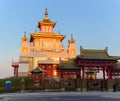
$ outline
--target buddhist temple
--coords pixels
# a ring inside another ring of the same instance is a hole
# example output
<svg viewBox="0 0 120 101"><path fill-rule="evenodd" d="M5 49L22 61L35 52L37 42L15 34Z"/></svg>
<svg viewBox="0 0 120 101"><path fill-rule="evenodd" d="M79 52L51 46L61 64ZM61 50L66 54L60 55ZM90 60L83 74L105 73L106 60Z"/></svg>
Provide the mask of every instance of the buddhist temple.
<svg viewBox="0 0 120 101"><path fill-rule="evenodd" d="M28 76L39 74L40 77L51 78L76 78L81 79L92 78L96 79L98 76L98 74L102 74L102 78L105 79L111 79L115 76L120 76L120 61L119 63L120 56L110 56L108 53L108 47L102 50L89 49L85 49L82 47L80 47L80 55L76 55L76 43L74 39L72 34L71 33L71 37L68 41L68 47L64 47L62 41L65 39L66 35L62 34L59 31L58 33L54 32L54 27L56 26L56 22L51 21L48 15L48 11L46 8L44 15L44 17L42 21L38 21L38 25L39 31L35 31L35 32L30 34L30 38L27 37L26 32L24 32L24 35L21 41L19 61L17 62L12 61L12 66L14 69L14 76L19 77L24 76Z"/></svg>
<svg viewBox="0 0 120 101"><path fill-rule="evenodd" d="M76 57L76 45L75 41L73 37L73 35L71 35L71 37L68 41L68 47L64 47L62 41L65 39L66 35L64 35L59 32L58 33L54 32L54 27L56 26L56 22L51 21L48 15L48 11L46 8L44 15L44 17L42 21L38 21L38 25L39 31L37 32L36 30L35 32L30 34L30 40L27 36L25 31L24 34L24 35L21 41L20 52L19 61L17 62L12 61L12 67L14 67L14 76L27 76L31 74L31 73L35 73L35 69L36 70L40 72L41 71L45 71L45 77L57 77L57 75L58 75L56 71L57 71L56 68L60 65L61 61L66 61L68 60ZM40 70L39 69L40 67Z"/></svg>
<svg viewBox="0 0 120 101"><path fill-rule="evenodd" d="M17 77L28 77L32 79L32 87L37 87L37 91L39 87L41 89L39 90L52 91L89 91L93 90L104 91L111 91L113 86L113 84L120 84L120 82L116 82L114 78L119 77L120 77L120 56L112 56L108 54L108 46L103 49L86 49L81 46L80 47L80 54L77 55L76 50L76 42L71 33L71 35L69 40L68 41L68 45L66 48L63 44L63 41L66 37L66 35L61 33L59 32L61 31L55 32L54 29L57 23L52 21L51 20L48 15L48 11L49 10L45 9L43 20L39 21L37 26L39 30L40 31L34 30L36 31L29 34L31 35L28 37L25 31L21 41L19 59L18 61L12 61L12 66L14 69L14 76Z"/></svg>

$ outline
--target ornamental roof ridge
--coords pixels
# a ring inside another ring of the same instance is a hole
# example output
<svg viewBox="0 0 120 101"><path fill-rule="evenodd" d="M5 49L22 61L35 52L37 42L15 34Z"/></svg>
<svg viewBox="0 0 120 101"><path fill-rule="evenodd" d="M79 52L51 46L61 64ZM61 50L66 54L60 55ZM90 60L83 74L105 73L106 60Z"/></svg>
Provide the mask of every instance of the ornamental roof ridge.
<svg viewBox="0 0 120 101"><path fill-rule="evenodd" d="M49 23L56 24L56 22L54 22L49 19L43 19L42 21L40 20L37 22L45 24L43 23Z"/></svg>
<svg viewBox="0 0 120 101"><path fill-rule="evenodd" d="M53 35L58 36L65 36L63 37L67 36L63 34L59 34L54 32L34 32L30 34L33 36L38 35L36 36L41 35L47 36L45 35L50 36L52 35L53 37Z"/></svg>
<svg viewBox="0 0 120 101"><path fill-rule="evenodd" d="M32 73L43 73L46 72L42 69L38 67L37 67L30 72Z"/></svg>
<svg viewBox="0 0 120 101"><path fill-rule="evenodd" d="M82 49L82 52L107 52L105 50L93 49Z"/></svg>

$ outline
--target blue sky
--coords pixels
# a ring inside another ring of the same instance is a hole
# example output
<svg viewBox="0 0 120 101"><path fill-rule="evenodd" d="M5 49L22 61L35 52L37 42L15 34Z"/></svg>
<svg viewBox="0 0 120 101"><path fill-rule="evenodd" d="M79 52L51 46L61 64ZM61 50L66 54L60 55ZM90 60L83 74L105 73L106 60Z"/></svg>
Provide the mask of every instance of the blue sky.
<svg viewBox="0 0 120 101"><path fill-rule="evenodd" d="M45 7L46 8L48 8L49 16L49 18L53 21L57 21L57 25L55 27L54 32L58 32L59 29L61 33L67 35L65 41L64 39L63 43L66 47L68 44L68 39L70 38L70 34L72 33L75 40L76 40L77 50L77 54L80 54L79 49L81 45L85 48L92 49L104 49L107 45L108 49L108 53L111 55L116 55L120 56L120 44L119 46L120 40L120 0L0 0L0 44L1 48L0 51L1 55L0 64L0 71L1 69L0 76L1 78L6 77L12 76L13 74L13 70L11 66L11 61L13 60L17 60L19 59L20 47L21 39L23 36L25 31L26 31L29 38L29 34L33 32L37 29L39 31L37 28L38 20L42 20L44 16Z"/></svg>

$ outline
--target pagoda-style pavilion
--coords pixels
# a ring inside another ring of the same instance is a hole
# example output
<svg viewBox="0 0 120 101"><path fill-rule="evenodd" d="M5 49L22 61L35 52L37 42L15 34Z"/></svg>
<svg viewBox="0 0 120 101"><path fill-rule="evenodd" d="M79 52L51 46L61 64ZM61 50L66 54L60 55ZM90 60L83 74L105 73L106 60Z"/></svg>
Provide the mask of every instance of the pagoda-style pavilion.
<svg viewBox="0 0 120 101"><path fill-rule="evenodd" d="M36 85L40 85L42 83L41 80L42 78L43 80L46 72L40 68L38 67L37 67L33 70L32 70L30 75L28 76L33 79L33 84Z"/></svg>
<svg viewBox="0 0 120 101"><path fill-rule="evenodd" d="M76 63L81 69L81 73L82 73L81 75L83 80L85 78L85 74L90 74L88 73L95 75L101 71L103 72L103 79L106 79L106 75L107 75L109 80L113 78L111 77L115 75L120 75L118 63L118 61L120 58L119 56L111 56L108 54L108 50L107 46L104 50L97 50L83 49L81 46L80 51L81 51L80 55L78 55L76 59Z"/></svg>

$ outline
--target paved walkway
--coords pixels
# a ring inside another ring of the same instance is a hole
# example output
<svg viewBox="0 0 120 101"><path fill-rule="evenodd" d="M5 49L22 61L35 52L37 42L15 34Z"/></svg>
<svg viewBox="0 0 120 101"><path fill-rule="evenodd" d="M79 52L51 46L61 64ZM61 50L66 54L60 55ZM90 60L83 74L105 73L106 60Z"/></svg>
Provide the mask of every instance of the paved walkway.
<svg viewBox="0 0 120 101"><path fill-rule="evenodd" d="M78 95L87 96L87 95L92 96L99 96L112 97L110 96L115 97L119 97L120 99L120 92L34 92L32 93L24 92L22 93L12 93L0 94L0 98L6 97L10 97L23 96L73 96L77 95L78 97Z"/></svg>
<svg viewBox="0 0 120 101"><path fill-rule="evenodd" d="M12 93L0 94L0 101L8 101L12 98L22 98L26 97L29 98L30 96L33 97L31 96L36 97L34 96L39 97L50 97L48 96L52 97L56 97L71 96L95 96L105 98L116 98L120 99L120 92L39 92L31 93L25 92L27 93L24 92L22 93Z"/></svg>
<svg viewBox="0 0 120 101"><path fill-rule="evenodd" d="M57 101L55 100L60 101L120 101L120 92L114 92L116 93L112 92L39 92L35 93L16 93L4 94L0 95L2 96L0 101Z"/></svg>

